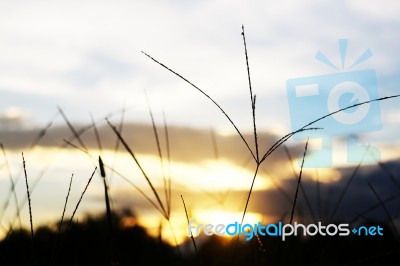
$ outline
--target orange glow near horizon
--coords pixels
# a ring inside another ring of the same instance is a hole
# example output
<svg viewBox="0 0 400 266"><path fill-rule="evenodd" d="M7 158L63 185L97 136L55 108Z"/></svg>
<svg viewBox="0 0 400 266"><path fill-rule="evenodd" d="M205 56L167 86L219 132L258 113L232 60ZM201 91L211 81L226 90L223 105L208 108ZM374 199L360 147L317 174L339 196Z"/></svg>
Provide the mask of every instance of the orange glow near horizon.
<svg viewBox="0 0 400 266"><path fill-rule="evenodd" d="M228 190L239 193L248 191L253 175L252 171L240 167L228 161L222 159L218 161L212 160L188 163L172 161L170 167L172 175L172 187L174 199L170 224L130 185L116 174L112 174L109 168L105 169L108 177L115 175L110 181L111 195L117 195L128 190L127 196L132 195L132 199L139 196L142 201L138 206L134 206L140 215L134 220L126 221L128 225L139 224L145 227L152 236L159 236L160 228L162 238L173 245L181 243L187 239L187 221L181 204L177 199L177 193L186 193L189 199L195 194L195 199L191 203L189 215L199 223L226 224L241 221L243 200L239 202L238 197L234 198L234 202L229 201L224 204L219 203L212 205L214 199L207 197L206 193L217 196L224 193ZM28 181L30 185L34 184L39 173L45 169L45 173L32 194L32 203L34 227L55 223L60 217L68 187L70 175L74 172L74 178L67 210L66 217L71 213L90 175L97 163L98 154L102 154L104 164L111 165L132 182L139 187L153 199L153 196L148 184L127 152L120 151L117 155L111 151L90 150L91 158L82 152L75 149L64 149L40 147L24 152L27 165ZM88 213L97 213L104 212L104 189L100 177L96 174L85 195L76 215L80 217ZM164 202L164 183L159 158L154 155L147 155L137 154L140 162L150 178L152 183ZM26 194L26 190L21 173L22 165L21 150L7 150L7 157L15 182L19 180L15 187L20 203ZM332 169L304 169L305 178L316 179L316 172L318 172L319 181L327 184L337 182L342 177L338 170ZM10 199L8 209L4 214L1 222L0 237L6 233L10 223L14 221L16 205ZM261 173L257 177L253 191L266 191L273 188L269 179ZM0 177L2 185L0 193L0 208L3 203L10 187L9 178L3 168ZM244 223L255 223L266 219L260 213L247 213ZM29 217L26 204L21 210L22 227L29 228ZM293 160L292 165L297 173L300 169L297 160ZM277 175L276 182L294 176ZM291 168L281 170L286 173L291 173ZM199 201L199 196L204 195L204 200ZM14 227L20 226L15 222ZM165 170L169 167L166 163Z"/></svg>

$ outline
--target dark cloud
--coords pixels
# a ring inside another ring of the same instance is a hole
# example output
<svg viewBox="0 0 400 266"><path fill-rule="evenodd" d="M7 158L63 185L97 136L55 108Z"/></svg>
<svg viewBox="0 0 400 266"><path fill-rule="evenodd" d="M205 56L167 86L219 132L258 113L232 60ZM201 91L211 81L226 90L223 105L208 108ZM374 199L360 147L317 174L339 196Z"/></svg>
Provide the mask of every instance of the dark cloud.
<svg viewBox="0 0 400 266"><path fill-rule="evenodd" d="M245 144L237 134L231 135L221 135L215 134L215 143L210 130L197 129L174 126L169 126L168 131L170 143L171 156L173 160L177 161L193 163L218 158L227 160L237 165L241 166L250 160L250 153ZM125 140L133 151L138 154L157 154L157 148L152 125L144 124L127 123L123 125L122 135ZM0 133L0 141L9 149L23 149L29 147L32 143L40 134L41 130L2 130ZM45 147L57 147L64 144L63 139L69 139L73 136L70 129L66 126L56 126L49 129L37 145ZM98 126L98 129L102 148L111 150L115 149L117 139L116 135L106 123ZM263 132L258 134L260 154L264 154L279 138L272 134ZM98 145L93 128L89 128L81 134L81 139L87 149L97 149ZM288 161L283 149L277 149L267 161L270 170L274 169L279 161ZM163 127L157 127L162 148L165 155L166 147L165 135ZM254 147L254 138L252 134L247 133L243 135L250 147ZM293 157L301 153L301 148L292 148ZM75 130L79 132L88 126L75 126ZM78 140L71 140L75 145L80 146ZM121 149L125 151L121 144ZM251 163L247 165L253 166Z"/></svg>
<svg viewBox="0 0 400 266"><path fill-rule="evenodd" d="M384 165L362 166L356 171L356 167L338 169L343 176L336 182L325 184L320 182L319 189L319 194L317 183L309 178L303 178L302 184L306 197L301 189L299 191L297 207L295 214L302 217L301 220L311 221L313 220L327 222L339 221L352 222L363 222L388 223L390 219L399 220L400 186L400 178L399 174L400 162L389 162ZM293 200L297 184L297 180L293 179L286 179L279 183L279 189L276 187L271 190L265 191L257 191L253 193L249 210L280 217L290 217L292 202L285 197L284 193ZM381 199L391 217L389 218L383 207L379 204ZM371 185L380 199L379 201L375 195L370 186ZM347 185L346 193L342 194ZM311 211L306 201L307 197ZM342 201L338 201L343 194ZM355 176L351 179L354 172Z"/></svg>

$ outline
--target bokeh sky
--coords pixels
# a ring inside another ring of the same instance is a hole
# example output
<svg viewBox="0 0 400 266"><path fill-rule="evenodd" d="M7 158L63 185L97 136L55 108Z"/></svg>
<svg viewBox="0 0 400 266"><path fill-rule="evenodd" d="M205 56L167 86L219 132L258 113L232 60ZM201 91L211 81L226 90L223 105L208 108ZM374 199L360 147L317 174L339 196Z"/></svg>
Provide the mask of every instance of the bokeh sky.
<svg viewBox="0 0 400 266"><path fill-rule="evenodd" d="M162 112L165 112L169 125L189 144L191 135L204 140L194 148L207 150L213 156L211 140L205 137L213 127L220 138L220 146L233 144L231 137L235 130L214 105L191 86L147 58L141 51L146 52L182 75L205 91L223 107L243 132L251 132L252 125L247 76L241 27L245 30L253 89L257 96L257 124L268 143L270 134L282 135L291 131L286 85L287 79L343 72L367 49L371 49L373 56L352 70L375 69L377 76L380 97L400 94L400 41L398 34L400 27L400 3L395 0L381 2L377 1L146 1L14 1L0 0L0 127L4 144L10 148L10 158L17 173L21 147L6 133L13 129L25 136L23 143L34 137L30 130L43 126L55 116L59 105L73 124L78 125L91 123L90 114L104 125L104 117L126 108L126 123L137 124L150 123L146 93L158 124L162 124ZM363 141L372 143L381 149L383 159L397 158L400 123L400 99L393 99L380 103L383 127L380 131L363 135ZM221 166L198 164L205 155L206 151L199 151L201 159L195 157L190 165L186 160L180 141L176 149L178 174L198 166L193 181L221 168L238 177L242 190L250 185L251 171L231 168L246 161L248 154L235 146L225 152L244 152L243 157L227 155ZM56 206L49 205L48 209L37 206L37 212L47 218L60 208L67 188L68 178L75 167L89 178L91 169L76 161L76 156L61 151L61 157L70 163L50 171L64 175L62 183L47 177L39 187L43 193L60 194ZM321 51L336 65L341 65L337 39L348 39L347 59L344 70L335 70L315 59L316 52ZM62 138L66 137L65 124L60 115L54 123L59 126L58 145L62 145ZM139 147L140 152L147 154L150 167L156 164L155 149L151 152ZM29 161L38 169L47 164L28 155ZM261 178L256 188L262 190L272 186ZM206 190L215 188L204 181L194 185ZM101 195L101 183L92 196ZM152 134L151 128L146 128L143 134ZM6 184L7 176L3 173L1 180ZM184 192L186 188L177 186L176 190ZM275 163L283 159L278 154ZM118 114L113 121L117 124L119 120ZM23 193L22 181L19 192Z"/></svg>

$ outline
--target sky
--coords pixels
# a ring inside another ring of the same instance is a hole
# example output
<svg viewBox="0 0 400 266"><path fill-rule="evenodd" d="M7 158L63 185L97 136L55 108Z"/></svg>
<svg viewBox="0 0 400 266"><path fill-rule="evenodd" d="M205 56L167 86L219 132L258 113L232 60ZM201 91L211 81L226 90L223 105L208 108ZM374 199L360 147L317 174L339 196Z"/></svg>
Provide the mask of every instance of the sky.
<svg viewBox="0 0 400 266"><path fill-rule="evenodd" d="M98 125L105 151L100 151L92 131L83 136L94 158L100 153L109 161L116 161L120 170L128 175L137 170L129 157L121 147L117 160L113 149L117 138L103 118L108 117L113 124L118 125L123 113L126 126L123 132L152 173L159 178L157 185L161 187L160 166L151 126L150 105L156 123L162 133L164 112L171 134L171 153L175 195L186 194L194 210L205 210L211 198L204 200L204 192L217 194L232 190L243 194L250 186L254 164L247 164L249 153L232 126L216 106L194 88L144 55L143 51L177 72L211 96L228 114L252 146L252 114L242 33L244 25L252 85L256 98L256 120L263 152L280 137L293 130L290 112L298 112L296 105L289 106L287 83L290 79L346 73L354 71L371 70L376 72L377 96L382 97L399 94L400 61L398 57L400 44L398 36L400 4L396 1L265 1L17 1L0 0L0 136L8 155L13 175L17 178L21 163L20 152L25 151L32 176L51 165L37 187L38 192L33 199L39 202L34 208L39 220L46 221L57 216L61 208L72 172L77 176L74 193L78 196L96 164L81 152L73 149L57 148L72 134L56 108L60 107L74 126L80 128L91 123L91 114ZM379 148L381 160L386 161L398 158L400 120L398 115L400 99L396 98L379 102L380 129L356 133L358 141ZM277 151L267 164L268 172L282 182L290 181L291 167L282 149ZM115 177L111 187L116 195L128 195L119 198L120 204L131 205L133 199L143 203L143 198L123 181ZM334 166L346 167L343 136L334 139ZM265 172L261 173L255 187L257 191L278 191ZM54 125L36 148L28 150L38 131L54 119ZM304 142L298 139L287 143L294 158L301 155ZM325 183L342 180L343 174L336 169L326 169ZM347 39L347 52L342 69L338 39ZM3 185L0 200L4 200L9 185L7 173L3 169L0 179ZM92 199L101 198L101 182L97 181L87 195ZM351 69L352 64L369 48L373 55ZM338 69L333 68L315 58L318 51L326 56ZM138 186L147 187L144 178L130 176ZM100 204L93 200L82 206L82 212ZM215 133L220 155L216 157L211 132ZM144 202L136 211L144 214L150 206ZM232 209L238 204L232 199L230 212L240 213L242 208ZM22 198L24 186L20 179L17 188ZM315 105L327 102L325 96L316 100ZM227 179L215 181L221 171ZM185 183L200 190L194 193ZM179 197L175 197L175 204L180 208ZM297 158L291 164L298 170ZM152 212L148 217L160 217ZM255 215L262 210L254 208ZM202 199L204 204L196 206Z"/></svg>

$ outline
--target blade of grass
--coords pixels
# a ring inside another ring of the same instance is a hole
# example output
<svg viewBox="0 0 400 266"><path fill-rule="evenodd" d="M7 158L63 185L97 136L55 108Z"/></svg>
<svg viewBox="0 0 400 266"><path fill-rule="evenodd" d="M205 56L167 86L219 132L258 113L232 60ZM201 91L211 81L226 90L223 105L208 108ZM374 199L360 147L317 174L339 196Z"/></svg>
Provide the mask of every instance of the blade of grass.
<svg viewBox="0 0 400 266"><path fill-rule="evenodd" d="M34 237L33 223L32 214L31 201L29 187L27 173L26 169L26 165L24 155L22 152L23 166L25 178L25 181L27 193L29 209L30 224L31 234L32 242Z"/></svg>
<svg viewBox="0 0 400 266"><path fill-rule="evenodd" d="M250 73L249 62L247 48L246 42L244 29L244 25L242 25L242 32L241 34L243 38L244 47L245 51L245 55L247 70L249 88L251 104L252 111L253 129L254 140L255 144L256 152L255 151L256 159L257 163L259 163L259 153L257 132L256 125L255 111L256 107L256 95L253 96Z"/></svg>
<svg viewBox="0 0 400 266"><path fill-rule="evenodd" d="M163 180L164 184L164 191L166 203L166 214L168 218L168 214L170 213L169 206L168 186L165 173L163 157L161 149L161 146L157 129L152 110L151 109L148 97L146 91L146 99L148 107L148 109L152 125L153 133L155 138L157 149L158 155L160 162L162 173Z"/></svg>
<svg viewBox="0 0 400 266"><path fill-rule="evenodd" d="M269 179L274 186L283 197L284 198L288 201L288 203L292 204L292 200L285 190L280 187L275 181L273 177L268 172L264 167L261 167L262 171L266 174Z"/></svg>
<svg viewBox="0 0 400 266"><path fill-rule="evenodd" d="M265 157L258 163L257 164L256 169L254 173L252 181L249 192L247 198L241 221L242 224L247 210L248 205L252 192L256 177L257 177L258 171L261 164L267 157ZM283 138L281 139L281 143L272 150L271 153L277 148L281 145L286 141L287 141L290 136L294 134L293 132L289 134L288 134L286 139L283 140ZM309 130L315 130L320 128L309 128L307 129L302 129L297 131L297 132ZM238 237L237 239L239 239Z"/></svg>
<svg viewBox="0 0 400 266"><path fill-rule="evenodd" d="M97 170L97 168L96 166L90 177L76 205L68 223L66 229L66 231L68 231L71 225L75 215L82 200L84 195L86 192L88 188L90 183L91 183L93 177Z"/></svg>
<svg viewBox="0 0 400 266"><path fill-rule="evenodd" d="M92 113L90 113L91 121L92 121L92 125L94 130L95 136L99 150L102 155L102 150L103 150L102 148L100 136L95 122L93 117Z"/></svg>
<svg viewBox="0 0 400 266"><path fill-rule="evenodd" d="M60 235L62 226L64 221L64 217L68 201L71 189L73 178L73 174L72 174L70 179L69 186L65 201L63 210L59 224L58 231L58 233L53 247L52 252L50 257L49 266L54 265L54 260L55 262L56 257L55 257L58 252L59 247Z"/></svg>
<svg viewBox="0 0 400 266"><path fill-rule="evenodd" d="M393 220L393 218L390 213L389 211L374 188L369 182L368 184L374 195L378 201L380 205L384 211L389 220L389 222L392 227L392 229L395 235L397 240L400 241L399 234Z"/></svg>
<svg viewBox="0 0 400 266"><path fill-rule="evenodd" d="M306 205L311 216L314 222L316 222L316 217L307 194L302 183L300 183L300 189L306 203ZM292 156L291 155L286 145L283 145L284 150L288 159L289 165L290 165L295 179L298 180L299 177L295 170L292 162L293 162Z"/></svg>
<svg viewBox="0 0 400 266"><path fill-rule="evenodd" d="M60 234L63 222L66 209L70 193L72 184L73 178L74 175L72 174L70 179L69 186L65 201L62 214L58 230L58 234Z"/></svg>
<svg viewBox="0 0 400 266"><path fill-rule="evenodd" d="M8 207L11 196L11 193L14 200L16 206L16 210L19 223L19 227L22 228L22 226L20 214L20 210L18 202L17 194L15 190L16 183L13 178L11 171L10 164L9 166L7 155L4 147L2 143L0 143L1 150L2 150L5 162L5 165L7 170L10 183L11 184L9 192L6 198L6 200L3 206L2 211L0 215L0 223L1 223L3 216L6 211Z"/></svg>
<svg viewBox="0 0 400 266"><path fill-rule="evenodd" d="M181 194L181 197L183 204L187 220L188 224L189 227L190 224L189 218L185 202L183 197ZM190 231L191 236L190 234L190 236L196 253L197 258L198 256L198 252L195 240L193 236L193 234L191 230Z"/></svg>
<svg viewBox="0 0 400 266"><path fill-rule="evenodd" d="M142 51L142 53L153 61L167 70L174 74L187 83L196 89L213 103L223 114L229 121L235 129L236 131L239 135L249 151L256 162L256 157L253 152L248 143L236 125L233 121L229 116L217 102L201 89L195 85L178 73L168 67L154 58L148 54Z"/></svg>
<svg viewBox="0 0 400 266"><path fill-rule="evenodd" d="M370 100L352 105L338 110L323 116L317 119L312 121L301 128L286 135L276 142L265 154L260 161L260 163L264 161L269 155L292 136L305 130L310 130L321 129L323 128L307 128L315 123L335 114L352 108L373 102L374 102L391 99L395 98L400 97L400 95L391 95L393 96L388 96Z"/></svg>
<svg viewBox="0 0 400 266"><path fill-rule="evenodd" d="M266 160L273 152L287 141L294 135L298 133L306 131L319 130L324 129L322 128L317 127L313 128L302 128L298 130L291 132L282 137L272 145L264 155L260 161L260 164Z"/></svg>
<svg viewBox="0 0 400 266"><path fill-rule="evenodd" d="M395 177L388 168L385 163L381 162L378 162L378 166L384 171L389 178L392 183L400 190L400 185L398 181L397 181Z"/></svg>
<svg viewBox="0 0 400 266"><path fill-rule="evenodd" d="M135 188L140 194L144 196L147 201L154 207L163 215L163 213L162 211L152 199L148 197L146 193L142 190L130 180L121 173L114 169L114 168L103 163L104 166L112 172L119 176L125 181ZM95 158L88 152L77 146L66 140L64 140L65 143L78 150L84 153L90 158L93 160L95 160Z"/></svg>
<svg viewBox="0 0 400 266"><path fill-rule="evenodd" d="M119 265L116 246L115 245L115 237L113 227L111 210L110 203L110 199L108 191L108 188L106 180L106 173L105 171L103 162L100 156L99 157L99 163L100 173L103 180L103 181L105 196L106 212L107 218L110 234L110 242L112 253L113 260L112 265Z"/></svg>
<svg viewBox="0 0 400 266"><path fill-rule="evenodd" d="M296 203L298 196L299 187L301 183L302 174L303 170L304 163L307 151L309 139L308 139L306 143L303 155L303 157L300 172L298 179L298 181L294 198L291 214L290 218L290 222L288 223L292 224L293 219L294 215L294 211L295 209Z"/></svg>
<svg viewBox="0 0 400 266"><path fill-rule="evenodd" d="M58 109L61 115L66 123L68 127L75 137L76 139L79 143L83 149L87 150L87 149L82 140L80 136L73 126L72 125L61 108L59 106Z"/></svg>
<svg viewBox="0 0 400 266"><path fill-rule="evenodd" d="M37 146L39 143L44 137L49 129L53 124L56 120L60 114L58 111L56 114L44 128L40 130L40 131L36 137L32 142L28 149L30 150Z"/></svg>
<svg viewBox="0 0 400 266"><path fill-rule="evenodd" d="M355 177L357 173L360 168L363 161L365 157L368 152L369 146L368 147L364 153L362 158L357 166L352 173L352 174L346 184L340 195L338 200L334 207L333 211L330 218L330 221L334 221L333 220L344 196L348 190L351 183Z"/></svg>
<svg viewBox="0 0 400 266"><path fill-rule="evenodd" d="M114 153L113 160L111 165L114 169L115 168L116 160L120 145L120 141L118 137L117 136L114 148ZM118 128L118 133L119 131L121 135L122 133L124 124L125 116L125 107L124 105L123 109L119 123ZM111 185L114 176L114 172L111 172L109 179L109 185Z"/></svg>
<svg viewBox="0 0 400 266"><path fill-rule="evenodd" d="M91 182L93 177L97 170L97 168L96 166L90 177L76 205L72 214L66 227L65 232L68 232L70 227L71 226L75 215L82 200L84 195L86 192L88 187ZM59 252L59 251L62 247L65 239L65 234L64 236L59 243L59 238L57 238L56 244L54 247L53 252L51 258L49 262L49 266L51 266L55 264L57 256ZM69 190L68 193L69 195Z"/></svg>
<svg viewBox="0 0 400 266"><path fill-rule="evenodd" d="M158 194L151 181L144 170L137 158L129 146L125 141L114 125L113 125L107 120L106 120L109 125L114 132L118 137L125 148L131 156L140 170L142 174L146 180L152 191L154 196L155 196L164 217L167 218L168 216L164 206Z"/></svg>
<svg viewBox="0 0 400 266"><path fill-rule="evenodd" d="M39 183L47 171L55 160L56 156L52 156L50 163L46 164L46 165L35 178L30 187L31 193L32 194ZM84 133L92 128L92 125L89 125L82 128L76 132L78 137L80 136ZM19 210L23 209L28 200L27 195L25 195L19 205ZM18 213L16 213L12 220L11 224L14 226L15 223L18 218ZM66 147L68 144L64 142L64 143L59 146L57 150L58 151ZM116 113L112 113L107 116L109 118L113 117L115 115L119 114L119 112L114 112ZM76 137L76 135L73 135L68 138L69 141L73 141ZM38 136L35 141L39 142L44 136L44 135L39 138ZM17 183L19 179L20 175L17 175L17 177L15 183ZM34 144L36 145L31 145L32 148L36 146L38 143ZM135 185L128 180L127 180L131 185ZM53 124L53 121L48 124ZM47 130L43 131L47 133ZM39 133L40 136L43 133Z"/></svg>
<svg viewBox="0 0 400 266"><path fill-rule="evenodd" d="M357 216L350 221L349 224L353 224L354 223L361 217L381 206L381 202L384 203L386 203L397 199L400 198L400 194L398 194L389 197L383 200L382 201L371 206L362 212L361 213L357 213Z"/></svg>
<svg viewBox="0 0 400 266"><path fill-rule="evenodd" d="M168 168L168 176L167 174L168 180L167 179L168 183L167 187L168 195L167 206L168 212L168 217L170 217L171 213L172 204L172 200L171 181L171 162L170 145L168 128L165 114L163 111L164 132L166 145L167 156Z"/></svg>
<svg viewBox="0 0 400 266"><path fill-rule="evenodd" d="M245 206L241 220L241 224L243 224L243 223L250 199L254 185L255 181L256 178L259 170L260 164L257 163L257 164L253 177L250 189L248 194L247 197L246 201ZM239 239L239 234L238 237L237 239Z"/></svg>

